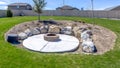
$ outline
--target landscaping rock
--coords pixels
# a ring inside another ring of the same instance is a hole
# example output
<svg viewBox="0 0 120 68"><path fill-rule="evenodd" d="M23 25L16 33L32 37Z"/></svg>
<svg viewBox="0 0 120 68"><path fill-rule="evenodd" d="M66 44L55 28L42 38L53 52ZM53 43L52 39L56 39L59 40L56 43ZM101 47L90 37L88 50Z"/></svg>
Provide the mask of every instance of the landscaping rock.
<svg viewBox="0 0 120 68"><path fill-rule="evenodd" d="M64 34L71 35L72 33L72 27L71 26L67 26L61 29L61 33Z"/></svg>
<svg viewBox="0 0 120 68"><path fill-rule="evenodd" d="M87 29L83 30L83 32L81 34L81 39L84 40L90 39L92 35L92 31L90 30L85 30Z"/></svg>
<svg viewBox="0 0 120 68"><path fill-rule="evenodd" d="M87 32L86 30L87 34L89 34L91 37L93 34L91 30L87 30Z"/></svg>
<svg viewBox="0 0 120 68"><path fill-rule="evenodd" d="M97 52L97 50L94 44L91 40L85 40L87 41L83 41L82 45L82 49L84 52L91 53Z"/></svg>
<svg viewBox="0 0 120 68"><path fill-rule="evenodd" d="M85 40L90 39L90 35L85 32L82 32L81 34L81 38L83 41L87 41Z"/></svg>
<svg viewBox="0 0 120 68"><path fill-rule="evenodd" d="M27 34L27 36L32 36L32 33L30 29L27 29L23 32Z"/></svg>
<svg viewBox="0 0 120 68"><path fill-rule="evenodd" d="M18 34L18 36L19 40L23 40L27 38L28 36L26 33L22 32Z"/></svg>
<svg viewBox="0 0 120 68"><path fill-rule="evenodd" d="M77 31L75 36L80 40L81 38L81 31L79 30Z"/></svg>
<svg viewBox="0 0 120 68"><path fill-rule="evenodd" d="M59 34L60 33L60 29L59 26L53 25L52 24L49 28L49 32L48 30L49 33L54 33Z"/></svg>
<svg viewBox="0 0 120 68"><path fill-rule="evenodd" d="M40 28L36 27L34 28L32 28L31 31L32 35L35 35L40 34Z"/></svg>
<svg viewBox="0 0 120 68"><path fill-rule="evenodd" d="M78 37L78 33L80 33L80 27L74 27L73 30L74 36L77 37Z"/></svg>
<svg viewBox="0 0 120 68"><path fill-rule="evenodd" d="M48 26L41 26L40 30L42 34L47 33L49 28Z"/></svg>

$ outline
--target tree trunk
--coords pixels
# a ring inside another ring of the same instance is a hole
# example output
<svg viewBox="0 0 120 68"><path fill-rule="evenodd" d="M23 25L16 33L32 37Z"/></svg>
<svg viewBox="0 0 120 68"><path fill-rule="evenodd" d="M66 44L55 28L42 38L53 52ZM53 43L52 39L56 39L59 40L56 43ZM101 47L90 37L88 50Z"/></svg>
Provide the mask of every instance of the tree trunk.
<svg viewBox="0 0 120 68"><path fill-rule="evenodd" d="M38 22L40 22L40 12L38 15Z"/></svg>

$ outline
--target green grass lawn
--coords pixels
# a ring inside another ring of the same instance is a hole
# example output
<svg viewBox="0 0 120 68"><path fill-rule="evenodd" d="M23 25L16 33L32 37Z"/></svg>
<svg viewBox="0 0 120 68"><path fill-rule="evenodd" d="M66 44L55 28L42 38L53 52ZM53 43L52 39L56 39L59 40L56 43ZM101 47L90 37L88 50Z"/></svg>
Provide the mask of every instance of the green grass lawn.
<svg viewBox="0 0 120 68"><path fill-rule="evenodd" d="M17 48L8 43L4 41L4 33L10 29L12 27L17 24L28 21L36 20L38 18L36 17L31 16L29 17L22 17L4 18L0 18L0 68L120 68L120 21L115 20L99 19L82 18L78 17L71 17L53 16L41 16L42 20L47 20L51 18L55 20L73 20L73 21L77 20L81 20L86 22L91 23L94 21L96 25L100 25L109 29L116 33L117 37L118 37L114 49L108 52L103 55L92 55L74 54L64 54L66 55L59 54L55 54L43 53L28 51L27 49Z"/></svg>

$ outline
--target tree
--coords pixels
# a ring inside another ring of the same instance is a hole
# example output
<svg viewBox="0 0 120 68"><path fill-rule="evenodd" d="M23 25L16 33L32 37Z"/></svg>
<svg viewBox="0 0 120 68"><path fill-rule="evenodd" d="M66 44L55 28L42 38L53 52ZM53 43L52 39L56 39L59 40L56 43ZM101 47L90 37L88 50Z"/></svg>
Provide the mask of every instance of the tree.
<svg viewBox="0 0 120 68"><path fill-rule="evenodd" d="M12 17L13 15L12 11L8 9L7 12L7 17Z"/></svg>
<svg viewBox="0 0 120 68"><path fill-rule="evenodd" d="M39 13L38 14L38 21L40 21L40 13L41 15L43 8L46 6L47 2L46 4L45 0L33 0L34 4L35 4L34 7L35 12Z"/></svg>

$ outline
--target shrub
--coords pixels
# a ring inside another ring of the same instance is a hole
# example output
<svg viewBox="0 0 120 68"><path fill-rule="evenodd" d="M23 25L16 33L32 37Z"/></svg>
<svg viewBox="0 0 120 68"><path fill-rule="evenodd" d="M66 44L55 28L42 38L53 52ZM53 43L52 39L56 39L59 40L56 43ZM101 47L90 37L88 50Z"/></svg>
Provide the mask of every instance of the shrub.
<svg viewBox="0 0 120 68"><path fill-rule="evenodd" d="M7 12L7 17L12 17L13 15L12 11L8 9Z"/></svg>

